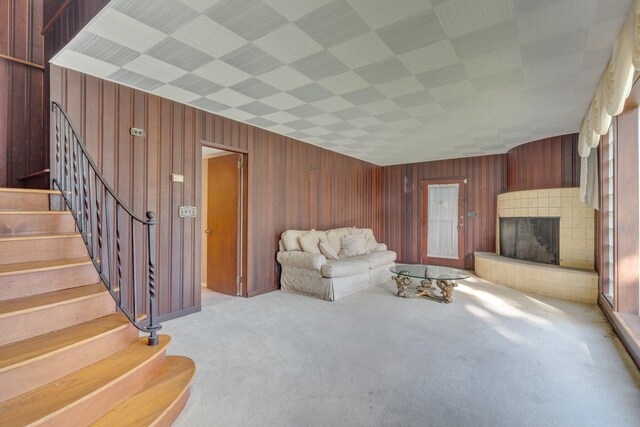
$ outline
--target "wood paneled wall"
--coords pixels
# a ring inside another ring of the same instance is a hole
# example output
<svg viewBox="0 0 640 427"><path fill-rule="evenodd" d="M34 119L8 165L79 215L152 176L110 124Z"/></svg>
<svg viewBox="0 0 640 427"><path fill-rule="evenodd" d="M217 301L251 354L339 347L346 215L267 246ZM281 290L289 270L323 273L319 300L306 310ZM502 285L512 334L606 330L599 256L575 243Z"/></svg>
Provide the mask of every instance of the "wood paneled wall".
<svg viewBox="0 0 640 427"><path fill-rule="evenodd" d="M465 268L473 268L473 251L495 251L496 222L496 207L497 195L507 190L507 155L493 155L491 156L475 157L383 167L384 195L384 230L381 240L398 253L398 261L410 263L421 263L421 191L420 180L430 178L467 178L465 211L476 211L476 217L466 217L465 236Z"/></svg>
<svg viewBox="0 0 640 427"><path fill-rule="evenodd" d="M248 152L248 223L247 284L249 296L277 289L279 277L276 271L276 255L279 236L286 228L323 229L346 226L370 227L380 234L383 228L382 168L374 165L190 107L70 70L51 66L51 97L66 109L105 176L137 214L143 215L146 210L157 210L161 229L158 253L158 281L160 285L160 313L164 315L188 312L199 307L201 263L199 255L202 239L199 221L177 218L178 205L201 205L201 158L200 145L202 141ZM129 133L130 126L146 129L146 138L133 138ZM171 173L184 174L185 184L170 183Z"/></svg>
<svg viewBox="0 0 640 427"><path fill-rule="evenodd" d="M16 178L45 169L48 162L46 158L48 151L43 140L43 125L42 121L44 73L42 69L0 58L0 187L20 187L25 185ZM42 19L42 0L2 0L0 4L0 54L41 65L44 61L43 56Z"/></svg>
<svg viewBox="0 0 640 427"><path fill-rule="evenodd" d="M532 142L511 149L507 155L508 166L507 191L516 191L551 188L579 187L580 160L577 150L578 134L570 134L568 135L558 136Z"/></svg>

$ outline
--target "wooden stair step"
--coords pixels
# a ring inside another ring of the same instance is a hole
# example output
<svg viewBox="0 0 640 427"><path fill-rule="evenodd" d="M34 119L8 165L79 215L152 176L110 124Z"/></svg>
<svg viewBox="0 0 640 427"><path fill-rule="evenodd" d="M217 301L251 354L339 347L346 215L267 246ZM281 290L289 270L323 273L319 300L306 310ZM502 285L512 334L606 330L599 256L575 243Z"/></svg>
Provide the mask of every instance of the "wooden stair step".
<svg viewBox="0 0 640 427"><path fill-rule="evenodd" d="M76 230L75 220L69 211L0 211L0 236L13 235L49 234L60 233L74 233Z"/></svg>
<svg viewBox="0 0 640 427"><path fill-rule="evenodd" d="M6 210L45 211L49 210L51 196L60 196L61 192L54 190L39 190L29 189L7 188L0 188L0 210Z"/></svg>
<svg viewBox="0 0 640 427"><path fill-rule="evenodd" d="M21 263L0 265L0 301L18 298L70 288L98 282L99 277L90 258L84 255L84 257L25 262Z"/></svg>
<svg viewBox="0 0 640 427"><path fill-rule="evenodd" d="M63 290L4 301L0 301L0 328L3 332L0 336L0 346L75 325L76 324L107 315L115 311L115 302L102 283L98 283Z"/></svg>
<svg viewBox="0 0 640 427"><path fill-rule="evenodd" d="M80 233L62 233L58 234L42 234L19 236L21 235L0 236L0 265L13 264L23 262L43 261L64 258L74 258L87 256L87 250Z"/></svg>
<svg viewBox="0 0 640 427"><path fill-rule="evenodd" d="M13 343L0 347L0 384L0 402L4 401L43 385L93 363L128 346L138 338L138 331L123 313L114 313L57 331Z"/></svg>
<svg viewBox="0 0 640 427"><path fill-rule="evenodd" d="M35 425L60 427L86 425L96 421L112 409L144 387L160 370L165 360L165 349L171 338L161 334L158 346L148 346L146 337L141 338L125 349L95 363L45 385L0 404L0 426Z"/></svg>
<svg viewBox="0 0 640 427"><path fill-rule="evenodd" d="M189 395L189 388L195 372L195 364L191 359L181 356L168 356L159 374L140 391L116 407L91 426L98 427L109 427L117 425L125 425L130 427L155 426L170 426L182 410Z"/></svg>

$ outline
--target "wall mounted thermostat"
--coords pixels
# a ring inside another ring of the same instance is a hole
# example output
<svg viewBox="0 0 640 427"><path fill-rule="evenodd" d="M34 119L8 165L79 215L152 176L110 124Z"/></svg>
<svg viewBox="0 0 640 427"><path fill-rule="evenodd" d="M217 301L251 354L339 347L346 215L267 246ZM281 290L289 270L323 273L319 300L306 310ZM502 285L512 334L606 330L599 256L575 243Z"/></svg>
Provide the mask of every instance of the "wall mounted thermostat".
<svg viewBox="0 0 640 427"><path fill-rule="evenodd" d="M194 206L180 206L179 209L179 217L184 218L195 218L197 214L197 208Z"/></svg>

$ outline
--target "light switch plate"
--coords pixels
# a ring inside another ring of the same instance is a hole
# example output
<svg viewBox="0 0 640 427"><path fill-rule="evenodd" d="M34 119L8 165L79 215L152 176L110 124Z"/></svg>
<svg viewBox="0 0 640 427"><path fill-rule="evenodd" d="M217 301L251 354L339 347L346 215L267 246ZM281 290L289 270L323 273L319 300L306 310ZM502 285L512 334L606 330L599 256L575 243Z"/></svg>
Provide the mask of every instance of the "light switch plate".
<svg viewBox="0 0 640 427"><path fill-rule="evenodd" d="M183 183L184 181L184 175L178 174L171 174L172 182Z"/></svg>
<svg viewBox="0 0 640 427"><path fill-rule="evenodd" d="M197 208L194 206L180 206L179 209L179 217L184 218L195 218L197 215Z"/></svg>

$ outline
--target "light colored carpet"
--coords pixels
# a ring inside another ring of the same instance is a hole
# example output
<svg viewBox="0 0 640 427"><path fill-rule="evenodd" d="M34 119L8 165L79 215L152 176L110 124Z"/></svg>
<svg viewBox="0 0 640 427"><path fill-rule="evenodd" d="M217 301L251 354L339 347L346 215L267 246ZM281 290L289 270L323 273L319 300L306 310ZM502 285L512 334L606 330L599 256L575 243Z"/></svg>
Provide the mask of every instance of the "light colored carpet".
<svg viewBox="0 0 640 427"><path fill-rule="evenodd" d="M471 277L455 290L453 303L446 305L427 300L396 298L394 281L353 294L335 303L278 291L249 299L229 297L203 290L203 312L164 323L163 332L173 336L170 353L187 355L196 361L197 371L187 405L175 426L599 426L640 426L640 374L596 306L572 303L515 291Z"/></svg>

